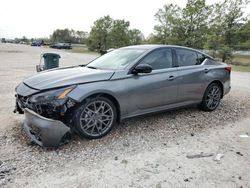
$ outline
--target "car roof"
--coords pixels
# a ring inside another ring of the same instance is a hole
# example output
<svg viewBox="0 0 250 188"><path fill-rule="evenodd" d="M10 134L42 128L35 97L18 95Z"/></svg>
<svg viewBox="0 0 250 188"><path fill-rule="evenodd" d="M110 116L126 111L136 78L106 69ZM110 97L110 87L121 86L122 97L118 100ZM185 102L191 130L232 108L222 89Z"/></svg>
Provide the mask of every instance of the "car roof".
<svg viewBox="0 0 250 188"><path fill-rule="evenodd" d="M210 57L208 58L214 59L214 58L205 53L200 50L187 47L183 46L174 45L170 45L156 44L148 44L144 45L136 45L124 47L122 48L127 49L140 49L151 50L149 51L159 48L166 47L175 48L179 48L191 50L204 54L204 55Z"/></svg>

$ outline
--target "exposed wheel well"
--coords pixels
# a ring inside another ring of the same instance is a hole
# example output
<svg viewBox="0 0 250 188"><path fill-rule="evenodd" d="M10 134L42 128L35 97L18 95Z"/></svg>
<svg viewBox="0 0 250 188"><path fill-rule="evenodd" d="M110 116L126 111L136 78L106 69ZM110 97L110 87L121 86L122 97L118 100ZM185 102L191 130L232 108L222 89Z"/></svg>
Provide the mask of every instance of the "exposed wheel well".
<svg viewBox="0 0 250 188"><path fill-rule="evenodd" d="M212 82L209 84L209 85L213 83L215 83L219 85L222 91L221 96L221 100L223 98L224 92L224 88L222 83L220 82L222 81L216 80Z"/></svg>
<svg viewBox="0 0 250 188"><path fill-rule="evenodd" d="M112 101L114 104L116 108L117 114L117 120L115 120L119 123L120 123L121 115L120 109L120 105L116 98L109 94L105 93L98 93L91 95L87 98L94 98L99 96L104 97Z"/></svg>

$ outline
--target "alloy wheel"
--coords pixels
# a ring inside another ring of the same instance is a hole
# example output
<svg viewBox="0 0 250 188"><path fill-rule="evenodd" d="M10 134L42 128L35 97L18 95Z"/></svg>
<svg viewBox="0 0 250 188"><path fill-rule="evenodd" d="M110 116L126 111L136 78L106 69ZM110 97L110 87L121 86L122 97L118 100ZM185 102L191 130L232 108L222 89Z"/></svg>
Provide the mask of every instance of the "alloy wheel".
<svg viewBox="0 0 250 188"><path fill-rule="evenodd" d="M209 108L211 110L215 109L219 104L220 103L221 91L219 87L220 86L214 85L209 89L205 102L206 101L207 108Z"/></svg>
<svg viewBox="0 0 250 188"><path fill-rule="evenodd" d="M89 103L83 110L80 116L80 126L83 132L91 137L100 136L104 134L109 130L113 123L114 119L114 112L110 104L109 105L106 101L100 100L96 101L94 101Z"/></svg>

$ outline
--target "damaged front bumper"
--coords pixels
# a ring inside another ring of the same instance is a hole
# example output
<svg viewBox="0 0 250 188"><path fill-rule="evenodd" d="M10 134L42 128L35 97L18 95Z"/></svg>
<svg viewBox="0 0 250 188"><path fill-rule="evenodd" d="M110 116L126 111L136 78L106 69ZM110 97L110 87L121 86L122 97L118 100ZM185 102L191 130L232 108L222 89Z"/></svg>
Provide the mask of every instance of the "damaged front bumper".
<svg viewBox="0 0 250 188"><path fill-rule="evenodd" d="M68 133L70 133L70 128L60 121L47 118L44 117L27 108L24 109L25 117L23 127L26 133L31 139L33 141L39 145L45 147L56 147L60 145L67 134Z"/></svg>

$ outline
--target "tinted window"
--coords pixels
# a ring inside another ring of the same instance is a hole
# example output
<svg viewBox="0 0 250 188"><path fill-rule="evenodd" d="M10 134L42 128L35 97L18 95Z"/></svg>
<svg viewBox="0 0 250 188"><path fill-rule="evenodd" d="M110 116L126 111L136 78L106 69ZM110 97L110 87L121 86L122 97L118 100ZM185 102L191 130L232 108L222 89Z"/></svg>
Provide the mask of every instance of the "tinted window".
<svg viewBox="0 0 250 188"><path fill-rule="evenodd" d="M193 51L185 49L176 49L176 54L178 63L180 67L185 66L189 66L196 65L200 64L200 63L197 57L197 53Z"/></svg>
<svg viewBox="0 0 250 188"><path fill-rule="evenodd" d="M159 69L163 69L172 67L172 54L171 49L162 49L154 51L145 57L140 63L141 64L148 64L152 66L153 70Z"/></svg>
<svg viewBox="0 0 250 188"><path fill-rule="evenodd" d="M207 57L203 54L199 53L198 53L197 52L198 61L200 65Z"/></svg>

